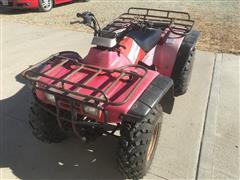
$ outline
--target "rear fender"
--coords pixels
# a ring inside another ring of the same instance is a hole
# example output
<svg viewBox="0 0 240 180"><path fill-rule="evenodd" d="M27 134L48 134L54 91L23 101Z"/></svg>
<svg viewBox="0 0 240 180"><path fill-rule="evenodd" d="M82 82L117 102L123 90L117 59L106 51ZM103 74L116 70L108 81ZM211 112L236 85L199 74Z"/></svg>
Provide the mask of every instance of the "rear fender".
<svg viewBox="0 0 240 180"><path fill-rule="evenodd" d="M153 64L154 64L158 72L163 75L170 77L172 73L178 51L181 45L184 38L182 36L174 35L173 33L169 33L171 34L165 36L169 36L168 37L164 43L160 43L156 46L154 54Z"/></svg>
<svg viewBox="0 0 240 180"><path fill-rule="evenodd" d="M172 110L174 102L173 89L173 83L172 79L165 76L159 75L150 83L148 87L144 92L138 99L124 117L123 120L134 121L138 121L144 118L157 103L159 103L162 105L163 111L170 114Z"/></svg>

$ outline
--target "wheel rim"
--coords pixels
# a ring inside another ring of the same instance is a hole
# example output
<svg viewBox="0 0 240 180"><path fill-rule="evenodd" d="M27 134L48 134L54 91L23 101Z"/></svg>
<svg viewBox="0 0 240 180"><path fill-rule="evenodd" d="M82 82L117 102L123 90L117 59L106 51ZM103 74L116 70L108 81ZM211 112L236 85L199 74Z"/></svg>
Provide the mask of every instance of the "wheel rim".
<svg viewBox="0 0 240 180"><path fill-rule="evenodd" d="M149 146L147 152L147 162L152 158L154 150L156 147L156 142L158 138L159 130L159 128L160 126L158 122L154 129L154 131L151 138Z"/></svg>
<svg viewBox="0 0 240 180"><path fill-rule="evenodd" d="M45 10L50 10L52 7L52 0L41 0L42 8Z"/></svg>

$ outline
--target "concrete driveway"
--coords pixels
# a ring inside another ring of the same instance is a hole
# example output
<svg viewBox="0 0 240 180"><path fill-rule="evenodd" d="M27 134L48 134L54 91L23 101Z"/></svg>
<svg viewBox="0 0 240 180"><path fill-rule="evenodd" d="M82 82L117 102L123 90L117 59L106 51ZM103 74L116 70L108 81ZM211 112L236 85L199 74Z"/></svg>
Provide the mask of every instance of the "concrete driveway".
<svg viewBox="0 0 240 180"><path fill-rule="evenodd" d="M57 30L33 26L9 23L3 23L1 29L2 34L1 38L1 95L0 100L1 106L0 133L0 179L56 179L60 178L67 179L123 179L117 168L115 160L115 150L117 146L117 140L111 137L105 136L88 145L84 144L73 138L67 140L60 144L44 144L38 141L32 136L30 127L28 123L28 113L32 98L30 90L26 87L19 73L27 67L59 51L68 50L78 51L83 57L87 53L92 35L77 32ZM143 179L195 179L210 178L239 179L239 80L239 56L197 51L189 92L185 95L177 98L172 115L165 115L159 144L154 161L149 172Z"/></svg>

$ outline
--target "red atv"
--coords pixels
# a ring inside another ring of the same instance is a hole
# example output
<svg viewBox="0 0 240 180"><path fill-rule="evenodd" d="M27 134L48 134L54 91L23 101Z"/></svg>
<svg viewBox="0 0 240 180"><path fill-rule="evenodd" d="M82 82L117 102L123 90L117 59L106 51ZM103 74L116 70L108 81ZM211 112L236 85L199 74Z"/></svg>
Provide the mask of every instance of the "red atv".
<svg viewBox="0 0 240 180"><path fill-rule="evenodd" d="M187 89L193 64L195 46L199 33L191 30L194 22L188 13L184 12L139 8L130 8L127 13L121 15L101 30L97 20L91 12L78 13L77 15L82 21L71 22L84 24L94 30L94 36L90 50L87 56L83 59L77 52L60 52L51 56L47 59L25 70L22 75L31 82L33 93L35 100L31 108L30 122L35 137L43 142L54 143L60 142L66 138L66 132L73 132L85 142L104 134L111 135L119 137L118 161L121 170L127 178L140 178L145 175L151 164L157 145L161 127L163 111L170 114L174 103L174 96L184 94ZM120 131L120 135L116 135L116 131Z"/></svg>

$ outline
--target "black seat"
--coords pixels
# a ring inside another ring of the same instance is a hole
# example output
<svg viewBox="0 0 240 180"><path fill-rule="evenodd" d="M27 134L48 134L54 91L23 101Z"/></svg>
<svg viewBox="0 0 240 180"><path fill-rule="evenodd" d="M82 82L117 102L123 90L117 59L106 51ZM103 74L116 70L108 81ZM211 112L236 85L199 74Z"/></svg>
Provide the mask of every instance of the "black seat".
<svg viewBox="0 0 240 180"><path fill-rule="evenodd" d="M161 36L161 32L163 31L156 29L144 29L146 30L141 30L129 32L127 35L128 36L134 39L137 44L146 52L150 51L159 41Z"/></svg>

